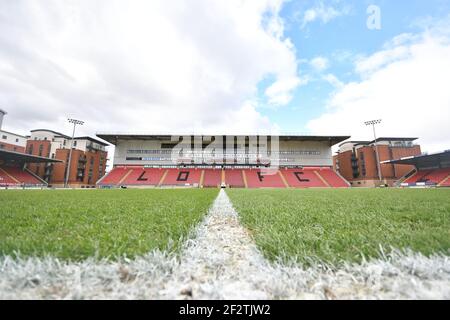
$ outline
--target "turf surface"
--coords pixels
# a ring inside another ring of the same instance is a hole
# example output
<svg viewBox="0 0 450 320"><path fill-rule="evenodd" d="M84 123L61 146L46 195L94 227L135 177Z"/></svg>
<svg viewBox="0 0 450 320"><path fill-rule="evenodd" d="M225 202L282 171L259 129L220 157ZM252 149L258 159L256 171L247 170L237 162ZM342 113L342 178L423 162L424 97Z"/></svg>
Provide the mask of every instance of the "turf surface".
<svg viewBox="0 0 450 320"><path fill-rule="evenodd" d="M226 191L240 215L242 223L249 229L256 242L268 259L296 260L307 265L319 261L335 264L345 261L358 262L364 257L379 257L381 245L386 251L393 247L400 250L409 248L427 255L438 252L450 255L450 189L349 189L269 190L240 190L235 189Z"/></svg>
<svg viewBox="0 0 450 320"><path fill-rule="evenodd" d="M120 256L132 257L143 254L153 249L172 250L179 248L180 241L204 216L218 194L217 190L184 189L162 190L143 190L130 189L126 190L62 190L56 191L10 190L0 191L0 254L14 254L42 256L48 254L70 260L79 260L91 256L113 258Z"/></svg>

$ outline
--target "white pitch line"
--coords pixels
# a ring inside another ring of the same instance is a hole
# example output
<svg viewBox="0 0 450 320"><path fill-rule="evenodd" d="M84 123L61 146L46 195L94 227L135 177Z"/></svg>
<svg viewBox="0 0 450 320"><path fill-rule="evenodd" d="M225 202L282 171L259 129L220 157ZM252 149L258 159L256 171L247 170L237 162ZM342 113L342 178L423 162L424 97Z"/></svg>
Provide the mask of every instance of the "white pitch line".
<svg viewBox="0 0 450 320"><path fill-rule="evenodd" d="M383 259L376 259L360 264L348 264L336 271L320 266L306 268L269 263L262 255L244 228L240 225L238 215L222 189L204 221L197 227L192 238L184 243L180 256L170 255L156 251L130 261L108 262L91 259L76 263L62 262L52 257L17 259L6 257L0 258L0 299L209 299L450 299L450 261L448 257L437 255L429 257L410 252L406 254L396 252Z"/></svg>
<svg viewBox="0 0 450 320"><path fill-rule="evenodd" d="M224 299L268 299L270 295L254 284L259 280L254 276L260 276L266 262L245 230L239 223L238 215L233 208L224 190L221 190L209 214L201 225L197 228L196 237L188 243L182 255L180 267L176 269L172 280L164 287L163 298Z"/></svg>
<svg viewBox="0 0 450 320"><path fill-rule="evenodd" d="M385 260L374 260L360 264L349 264L336 271L319 266L305 269L298 266L288 266L277 264L272 264L265 260L248 233L239 222L238 216L225 192L222 189L206 219L197 230L196 236L186 247L183 253L180 267L175 270L174 275L163 291L163 298L226 299L393 299L399 298L414 299L430 298L435 299L450 299L450 267L449 258L444 256L436 256L429 258L411 252L407 254L394 253Z"/></svg>

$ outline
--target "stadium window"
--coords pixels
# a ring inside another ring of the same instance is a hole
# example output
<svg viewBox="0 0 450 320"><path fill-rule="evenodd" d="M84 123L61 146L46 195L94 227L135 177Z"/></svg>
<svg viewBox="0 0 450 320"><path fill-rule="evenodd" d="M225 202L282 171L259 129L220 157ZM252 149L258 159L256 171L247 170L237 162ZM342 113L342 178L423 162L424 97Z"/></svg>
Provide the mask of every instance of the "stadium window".
<svg viewBox="0 0 450 320"><path fill-rule="evenodd" d="M16 137L15 142L18 143L19 141L18 137L17 139Z"/></svg>
<svg viewBox="0 0 450 320"><path fill-rule="evenodd" d="M29 155L33 154L33 147L32 143L29 147L28 152L28 154L31 154Z"/></svg>
<svg viewBox="0 0 450 320"><path fill-rule="evenodd" d="M173 149L176 145L177 144L162 143L161 146L162 149Z"/></svg>
<svg viewBox="0 0 450 320"><path fill-rule="evenodd" d="M0 149L4 149L5 147L2 143L0 146Z"/></svg>
<svg viewBox="0 0 450 320"><path fill-rule="evenodd" d="M43 148L44 147L41 143L39 146L39 156L42 156Z"/></svg>
<svg viewBox="0 0 450 320"><path fill-rule="evenodd" d="M6 137L8 136L4 135L3 134L2 139L6 140L8 138Z"/></svg>

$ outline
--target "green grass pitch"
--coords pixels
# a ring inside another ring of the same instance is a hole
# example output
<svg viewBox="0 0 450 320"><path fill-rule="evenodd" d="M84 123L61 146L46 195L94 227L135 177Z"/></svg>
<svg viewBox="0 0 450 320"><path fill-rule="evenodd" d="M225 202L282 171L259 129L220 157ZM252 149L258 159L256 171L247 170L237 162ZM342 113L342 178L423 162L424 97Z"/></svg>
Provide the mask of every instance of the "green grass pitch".
<svg viewBox="0 0 450 320"><path fill-rule="evenodd" d="M181 189L173 190L129 190L81 190L39 191L8 190L0 192L0 255L14 255L17 251L22 255L44 256L48 254L65 259L78 260L93 256L100 258L115 258L121 256L132 257L143 254L153 249L166 250L170 245L172 250L177 250L181 238L186 236L192 228L203 218L217 195L218 190ZM170 239L174 241L171 246Z"/></svg>
<svg viewBox="0 0 450 320"><path fill-rule="evenodd" d="M392 247L400 250L409 248L427 255L440 252L446 254L450 254L450 189L365 189L255 190L236 190L228 190L231 201L241 217L241 221L250 231L259 247L268 259L296 260L307 265L316 260L339 265L342 261L359 262L362 257L378 257L380 253L380 246L388 250Z"/></svg>
<svg viewBox="0 0 450 320"><path fill-rule="evenodd" d="M373 189L248 190L232 189L227 192L245 227L250 231L258 246L268 259L294 259L307 265L317 260L331 263L339 263L343 261L358 262L363 257L379 257L379 247L403 249L409 248L426 255L439 252L450 254L450 190ZM65 259L78 260L93 256L113 258L120 256L135 257L154 249L167 250L177 250L182 240L202 219L218 193L217 189L159 189L141 190L130 189L126 190L81 190L39 191L8 190L0 192L0 254L13 255L18 252L26 256L38 256L51 255Z"/></svg>

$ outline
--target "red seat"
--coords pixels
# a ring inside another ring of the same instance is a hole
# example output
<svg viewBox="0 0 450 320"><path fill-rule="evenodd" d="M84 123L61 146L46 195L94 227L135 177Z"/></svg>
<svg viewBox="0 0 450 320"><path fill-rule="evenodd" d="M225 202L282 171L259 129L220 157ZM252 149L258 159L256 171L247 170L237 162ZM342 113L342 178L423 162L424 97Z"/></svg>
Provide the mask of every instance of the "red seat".
<svg viewBox="0 0 450 320"><path fill-rule="evenodd" d="M19 181L19 184L34 185L40 185L44 184L42 181L37 178L27 171L17 167L10 167L4 166L0 171L0 175L3 179L4 180L0 179L0 184L1 184L3 180L5 184L16 184L18 183L8 176L11 176L18 181ZM6 175L7 179L4 179Z"/></svg>
<svg viewBox="0 0 450 320"><path fill-rule="evenodd" d="M159 183L166 169L144 168L133 168L129 174L126 177L120 184L123 185L142 185L157 186Z"/></svg>
<svg viewBox="0 0 450 320"><path fill-rule="evenodd" d="M218 187L221 185L222 179L222 170L220 169L205 169L204 172L203 186L206 187Z"/></svg>
<svg viewBox="0 0 450 320"><path fill-rule="evenodd" d="M226 169L225 172L225 183L232 188L244 188L245 186L242 174L242 170L238 169Z"/></svg>
<svg viewBox="0 0 450 320"><path fill-rule="evenodd" d="M3 169L4 168L0 167L0 186L6 186L13 185L17 185L17 182L10 177Z"/></svg>
<svg viewBox="0 0 450 320"><path fill-rule="evenodd" d="M404 181L404 183L412 184L417 183L423 182L426 183L426 182L439 183L440 181L436 180L440 177L442 177L441 181L442 181L445 177L445 175L440 173L441 171L438 169L434 170L418 170L415 174Z"/></svg>
<svg viewBox="0 0 450 320"><path fill-rule="evenodd" d="M321 177L325 179L330 186L334 188L348 188L349 184L341 177L334 171L331 169L322 169L318 171L317 171L320 175Z"/></svg>
<svg viewBox="0 0 450 320"><path fill-rule="evenodd" d="M202 169L168 169L168 172L163 182L163 185L170 186L170 185L175 186L184 186L198 184L200 183L201 173Z"/></svg>
<svg viewBox="0 0 450 320"><path fill-rule="evenodd" d="M279 174L278 170L270 171L262 169L262 170L257 169L255 170L244 170L247 180L247 184L249 188L284 188L286 187L281 178Z"/></svg>
<svg viewBox="0 0 450 320"><path fill-rule="evenodd" d="M450 187L450 176L448 179L443 182L441 186Z"/></svg>
<svg viewBox="0 0 450 320"><path fill-rule="evenodd" d="M124 176L128 171L130 169L128 169L124 167L115 167L100 181L99 185L117 185Z"/></svg>
<svg viewBox="0 0 450 320"><path fill-rule="evenodd" d="M299 188L323 188L328 186L317 176L314 169L293 169L281 170L282 173L290 187Z"/></svg>
<svg viewBox="0 0 450 320"><path fill-rule="evenodd" d="M433 170L428 174L426 176L422 177L422 180L425 182L429 182L437 184L441 183L442 181L450 175L450 168L447 168L443 169L439 169Z"/></svg>

